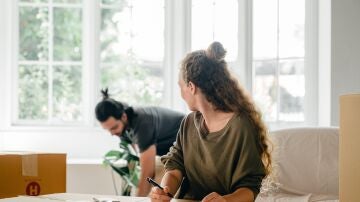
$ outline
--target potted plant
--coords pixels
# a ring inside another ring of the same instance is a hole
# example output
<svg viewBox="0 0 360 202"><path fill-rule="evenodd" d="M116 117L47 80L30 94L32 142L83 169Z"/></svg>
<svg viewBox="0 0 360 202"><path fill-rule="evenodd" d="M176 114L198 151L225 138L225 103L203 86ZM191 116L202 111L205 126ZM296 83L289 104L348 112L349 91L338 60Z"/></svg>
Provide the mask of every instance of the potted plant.
<svg viewBox="0 0 360 202"><path fill-rule="evenodd" d="M131 143L126 141L127 140L122 140L119 144L120 150L111 150L105 154L103 164L111 167L115 172L119 174L124 181L124 186L122 186L122 195L126 196L130 195L132 190L137 188L140 176L140 171L139 158L137 153L132 146Z"/></svg>

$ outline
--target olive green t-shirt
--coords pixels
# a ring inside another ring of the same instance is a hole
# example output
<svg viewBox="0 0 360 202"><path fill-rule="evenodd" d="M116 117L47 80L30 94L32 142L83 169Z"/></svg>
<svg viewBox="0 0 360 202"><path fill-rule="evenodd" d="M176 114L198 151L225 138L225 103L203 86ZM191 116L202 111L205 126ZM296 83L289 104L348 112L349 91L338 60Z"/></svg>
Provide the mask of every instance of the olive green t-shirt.
<svg viewBox="0 0 360 202"><path fill-rule="evenodd" d="M193 112L186 117L181 124L176 141L170 149L169 153L161 158L167 170L179 169L188 182L188 188L184 190L182 188L180 195L184 195L184 198L189 199L200 200L204 197L212 192L216 192L222 195L230 194L242 187L250 188L256 196L259 192L262 180L265 175L265 170L259 153L256 147L257 135L249 119L244 116L235 114L229 121L224 128L216 132L208 133L200 127L203 122L203 118L200 112Z"/></svg>

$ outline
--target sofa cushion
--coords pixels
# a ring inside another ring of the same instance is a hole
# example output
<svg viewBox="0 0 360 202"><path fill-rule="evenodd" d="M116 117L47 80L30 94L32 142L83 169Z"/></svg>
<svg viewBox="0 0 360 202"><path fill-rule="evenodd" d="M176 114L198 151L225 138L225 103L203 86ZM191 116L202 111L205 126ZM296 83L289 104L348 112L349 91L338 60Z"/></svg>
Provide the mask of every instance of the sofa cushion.
<svg viewBox="0 0 360 202"><path fill-rule="evenodd" d="M280 190L288 193L299 194L306 194L311 193L329 195L338 195L338 161L339 133L338 128L294 128L290 129L284 129L271 132L270 138L273 142L274 146L273 153L274 171Z"/></svg>

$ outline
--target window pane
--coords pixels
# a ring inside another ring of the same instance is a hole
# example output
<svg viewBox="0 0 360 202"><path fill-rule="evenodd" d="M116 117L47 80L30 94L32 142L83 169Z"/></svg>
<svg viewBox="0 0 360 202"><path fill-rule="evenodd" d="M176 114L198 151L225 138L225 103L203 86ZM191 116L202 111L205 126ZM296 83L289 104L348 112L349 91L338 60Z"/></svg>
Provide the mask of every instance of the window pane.
<svg viewBox="0 0 360 202"><path fill-rule="evenodd" d="M27 66L23 65L19 67L18 93L19 107L18 112L19 110L18 118L24 120L47 120L48 116L48 71L47 66Z"/></svg>
<svg viewBox="0 0 360 202"><path fill-rule="evenodd" d="M305 13L305 0L279 0L279 58L296 57L304 57L304 35Z"/></svg>
<svg viewBox="0 0 360 202"><path fill-rule="evenodd" d="M81 48L82 42L82 19L81 15L82 15L81 9L73 8L54 8L54 52L53 56L55 61L80 61L82 52Z"/></svg>
<svg viewBox="0 0 360 202"><path fill-rule="evenodd" d="M19 7L19 60L48 60L48 9L44 7L43 8L25 7Z"/></svg>
<svg viewBox="0 0 360 202"><path fill-rule="evenodd" d="M53 0L54 3L67 3L74 4L78 4L82 2L82 0Z"/></svg>
<svg viewBox="0 0 360 202"><path fill-rule="evenodd" d="M254 82L254 99L257 105L260 109L266 121L276 121L277 119L277 90L276 64L276 61L272 60L268 60L266 61L260 61L254 62L255 75Z"/></svg>
<svg viewBox="0 0 360 202"><path fill-rule="evenodd" d="M148 61L162 61L164 56L164 20L165 22L164 13L164 0L132 0L132 37L132 45L133 51L137 57L141 60Z"/></svg>
<svg viewBox="0 0 360 202"><path fill-rule="evenodd" d="M123 7L118 10L110 9L101 9L101 15L102 19L101 24L100 43L101 41L101 62L117 62L121 61L120 55L126 56L131 46L131 40L129 32L130 22L130 18L129 11L128 7Z"/></svg>
<svg viewBox="0 0 360 202"><path fill-rule="evenodd" d="M130 60L128 64L125 62L118 66L103 66L101 69L101 88L109 87L110 92L118 99L122 101L128 102L129 104L144 105L158 105L162 104L164 84L162 72L157 70L156 68L145 67L141 67L137 64L131 63Z"/></svg>
<svg viewBox="0 0 360 202"><path fill-rule="evenodd" d="M101 60L104 62L117 62L121 60L121 55L126 56L130 52L136 55L137 59L143 61L162 61L164 54L164 1L162 0L151 1L137 0L129 3L122 3L119 9L102 9L101 14L102 19L100 39L101 43Z"/></svg>
<svg viewBox="0 0 360 202"><path fill-rule="evenodd" d="M82 102L81 95L82 81L81 66L55 66L53 69L54 73L53 74L53 107L54 111L53 113L54 119L62 121L78 121L82 120Z"/></svg>
<svg viewBox="0 0 360 202"><path fill-rule="evenodd" d="M208 0L192 0L192 24L191 28L192 32L192 50L195 50L207 48L210 43L214 41L218 41L222 43L227 50L227 55L226 60L231 61L236 60L238 52L238 5L237 0L225 0L227 1L215 0L210 1Z"/></svg>
<svg viewBox="0 0 360 202"><path fill-rule="evenodd" d="M280 91L280 105L279 120L286 121L304 121L304 105L305 87L304 68L304 64L303 60L284 60L280 62L280 75L279 79Z"/></svg>
<svg viewBox="0 0 360 202"><path fill-rule="evenodd" d="M164 45L164 0L151 1L143 0L134 0L132 1L121 1L119 5L115 9L107 7L103 7L101 11L101 31L100 35L101 49L101 88L109 87L111 93L118 97L118 99L132 104L141 105L159 105L162 101L164 88L163 69Z"/></svg>
<svg viewBox="0 0 360 202"><path fill-rule="evenodd" d="M277 0L254 0L253 3L253 55L254 59L269 59L277 57Z"/></svg>

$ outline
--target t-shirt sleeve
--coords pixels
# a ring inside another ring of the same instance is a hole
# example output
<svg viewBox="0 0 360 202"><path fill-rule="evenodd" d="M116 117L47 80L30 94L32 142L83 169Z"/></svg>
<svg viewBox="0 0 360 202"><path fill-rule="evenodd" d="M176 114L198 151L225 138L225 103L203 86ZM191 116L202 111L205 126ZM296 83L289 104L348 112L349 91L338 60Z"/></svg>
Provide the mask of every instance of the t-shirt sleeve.
<svg viewBox="0 0 360 202"><path fill-rule="evenodd" d="M138 126L134 132L135 139L136 139L135 143L137 143L141 154L143 152L146 150L152 145L156 144L156 139L155 130L154 126L152 122L152 119L148 118L146 119L139 120Z"/></svg>
<svg viewBox="0 0 360 202"><path fill-rule="evenodd" d="M240 143L239 144L241 148L240 151L240 158L235 166L236 166L232 179L231 187L231 191L233 192L240 188L244 187L248 188L253 191L255 198L260 191L261 184L263 179L265 175L265 170L260 156L257 150L256 143L256 138L255 131L252 125L247 121L245 121L243 126L241 127L240 132L241 138L239 139Z"/></svg>
<svg viewBox="0 0 360 202"><path fill-rule="evenodd" d="M185 169L184 165L183 152L182 145L183 143L182 141L184 133L185 118L181 123L176 139L176 140L172 146L167 154L161 157L161 160L164 165L166 171L167 170L174 170L176 169L181 171L184 177L185 175Z"/></svg>

